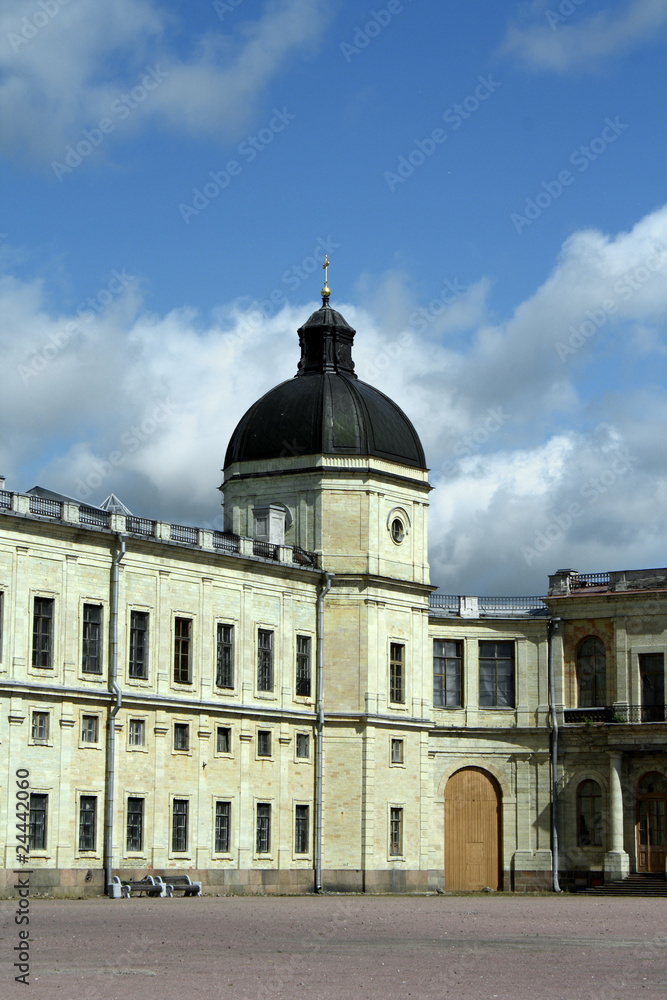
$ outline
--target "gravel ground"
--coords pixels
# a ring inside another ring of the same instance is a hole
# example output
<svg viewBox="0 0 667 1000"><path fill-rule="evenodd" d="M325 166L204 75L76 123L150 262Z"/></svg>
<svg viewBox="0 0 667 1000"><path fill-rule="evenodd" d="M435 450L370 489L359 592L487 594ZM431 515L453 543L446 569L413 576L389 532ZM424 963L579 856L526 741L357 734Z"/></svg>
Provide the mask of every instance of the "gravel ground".
<svg viewBox="0 0 667 1000"><path fill-rule="evenodd" d="M488 896L382 897L342 896L304 897L249 897L58 901L32 900L30 990L14 980L13 964L19 929L14 922L15 901L0 901L0 997L28 997L32 1000L182 1000L295 1000L388 1000L410 998L441 1000L663 1000L667 997L667 899L490 895Z"/></svg>

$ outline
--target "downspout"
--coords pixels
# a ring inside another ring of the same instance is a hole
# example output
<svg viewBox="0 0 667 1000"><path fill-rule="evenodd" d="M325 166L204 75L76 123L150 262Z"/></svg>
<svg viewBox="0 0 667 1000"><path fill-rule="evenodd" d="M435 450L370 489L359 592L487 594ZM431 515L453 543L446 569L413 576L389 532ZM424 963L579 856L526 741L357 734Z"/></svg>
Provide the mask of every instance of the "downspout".
<svg viewBox="0 0 667 1000"><path fill-rule="evenodd" d="M561 892L558 875L559 863L558 830L558 723L555 694L555 672L554 639L555 631L561 619L549 618L548 623L548 663L549 697L551 724L551 762L552 784L551 834L552 850L552 887L554 892Z"/></svg>
<svg viewBox="0 0 667 1000"><path fill-rule="evenodd" d="M324 718L323 692L324 674L324 600L330 589L333 574L324 571L321 588L318 592L317 603L317 668L316 691L316 710L317 714L316 731L315 789L316 797L315 824L315 892L320 893L322 889L321 879L322 869L322 823L323 801L323 740Z"/></svg>
<svg viewBox="0 0 667 1000"><path fill-rule="evenodd" d="M122 692L117 682L118 662L118 617L119 595L119 567L126 550L126 540L124 535L117 534L118 548L112 553L110 608L109 693L116 701L110 707L108 720L105 798L104 862L105 866L105 892L111 894L112 870L114 799L115 769L115 718L121 706L122 700Z"/></svg>

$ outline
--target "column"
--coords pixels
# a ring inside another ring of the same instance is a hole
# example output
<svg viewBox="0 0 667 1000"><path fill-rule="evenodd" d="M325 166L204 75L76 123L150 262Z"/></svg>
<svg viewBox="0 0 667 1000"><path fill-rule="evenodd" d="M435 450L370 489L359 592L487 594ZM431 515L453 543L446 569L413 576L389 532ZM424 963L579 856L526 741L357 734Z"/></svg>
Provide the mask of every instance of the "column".
<svg viewBox="0 0 667 1000"><path fill-rule="evenodd" d="M621 772L622 762L622 753L614 751L609 754L610 761L609 784L609 796L608 849L605 855L604 864L604 870L605 882L622 879L629 874L629 858L627 853L624 849L623 826L623 798Z"/></svg>

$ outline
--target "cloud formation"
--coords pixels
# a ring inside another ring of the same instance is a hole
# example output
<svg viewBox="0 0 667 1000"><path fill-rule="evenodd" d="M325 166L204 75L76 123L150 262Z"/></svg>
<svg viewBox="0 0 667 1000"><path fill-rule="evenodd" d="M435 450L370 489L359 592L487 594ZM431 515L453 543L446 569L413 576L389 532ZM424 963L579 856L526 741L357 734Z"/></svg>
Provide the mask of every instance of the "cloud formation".
<svg viewBox="0 0 667 1000"><path fill-rule="evenodd" d="M418 429L431 467L430 553L433 582L450 593L543 593L548 573L563 565L586 571L665 564L667 557L662 516L667 498L664 437L667 406L660 370L666 352L663 318L667 305L667 206L641 219L630 232L610 236L590 229L570 236L545 281L502 323L490 321L484 301L491 282L485 276L440 310L412 300L406 275L391 273L391 310L381 313L388 300L361 281L367 306L335 303L358 332L354 352L357 374L397 400ZM209 317L185 308L162 316L146 312L136 282L118 271L79 315L56 315L47 308L48 290L41 281L23 282L7 274L0 282L2 368L0 382L4 413L0 465L11 489L23 490L39 484L98 504L113 489L134 513L182 523L221 526L218 488L227 442L239 418L264 391L295 373L298 354L296 331L317 303L291 304L269 318L247 303L224 303ZM637 363L646 366L641 389L627 390L618 372ZM417 322L423 308L433 317L430 325Z"/></svg>
<svg viewBox="0 0 667 1000"><path fill-rule="evenodd" d="M588 14L583 0L540 0L536 3L522 5L519 18L511 23L500 52L515 58L530 70L566 73L573 70L595 72L607 61L654 39L659 31L667 22L667 7L662 0L629 0L624 4L592 14Z"/></svg>

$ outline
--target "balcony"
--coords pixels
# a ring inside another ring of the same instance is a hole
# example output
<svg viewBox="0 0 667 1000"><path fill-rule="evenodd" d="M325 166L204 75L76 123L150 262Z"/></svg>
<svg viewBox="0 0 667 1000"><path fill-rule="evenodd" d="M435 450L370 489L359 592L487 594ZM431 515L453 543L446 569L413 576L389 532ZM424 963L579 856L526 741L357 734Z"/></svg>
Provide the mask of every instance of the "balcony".
<svg viewBox="0 0 667 1000"><path fill-rule="evenodd" d="M570 725L590 725L598 723L618 724L637 723L663 723L667 721L667 708L663 705L642 706L632 705L617 705L570 709L564 709L564 723Z"/></svg>

